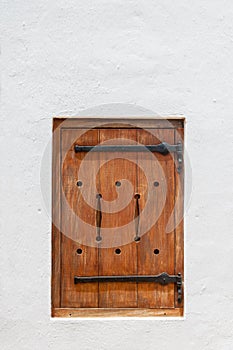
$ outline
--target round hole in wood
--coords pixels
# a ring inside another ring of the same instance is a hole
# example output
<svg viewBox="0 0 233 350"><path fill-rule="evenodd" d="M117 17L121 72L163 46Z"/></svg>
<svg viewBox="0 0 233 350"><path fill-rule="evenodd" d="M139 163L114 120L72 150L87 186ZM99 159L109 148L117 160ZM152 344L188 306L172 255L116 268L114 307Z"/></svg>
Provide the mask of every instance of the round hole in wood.
<svg viewBox="0 0 233 350"><path fill-rule="evenodd" d="M136 199L140 199L140 194L136 193L134 197Z"/></svg>
<svg viewBox="0 0 233 350"><path fill-rule="evenodd" d="M154 184L155 187L158 187L159 186L159 182L157 181L155 181Z"/></svg>
<svg viewBox="0 0 233 350"><path fill-rule="evenodd" d="M139 242L140 241L140 237L136 236L134 239L135 242Z"/></svg>
<svg viewBox="0 0 233 350"><path fill-rule="evenodd" d="M96 194L96 198L99 199L97 198L102 198L102 196L99 192L99 194Z"/></svg>
<svg viewBox="0 0 233 350"><path fill-rule="evenodd" d="M80 187L82 186L82 181L77 181L77 186Z"/></svg>
<svg viewBox="0 0 233 350"><path fill-rule="evenodd" d="M80 248L78 248L76 252L77 252L78 255L82 254L82 249Z"/></svg>
<svg viewBox="0 0 233 350"><path fill-rule="evenodd" d="M119 187L121 186L121 182L120 181L116 181L115 184L118 188Z"/></svg>
<svg viewBox="0 0 233 350"><path fill-rule="evenodd" d="M116 250L115 248L115 252L117 255L121 254L121 249L117 248Z"/></svg>
<svg viewBox="0 0 233 350"><path fill-rule="evenodd" d="M154 249L154 254L157 255L159 254L159 249Z"/></svg>

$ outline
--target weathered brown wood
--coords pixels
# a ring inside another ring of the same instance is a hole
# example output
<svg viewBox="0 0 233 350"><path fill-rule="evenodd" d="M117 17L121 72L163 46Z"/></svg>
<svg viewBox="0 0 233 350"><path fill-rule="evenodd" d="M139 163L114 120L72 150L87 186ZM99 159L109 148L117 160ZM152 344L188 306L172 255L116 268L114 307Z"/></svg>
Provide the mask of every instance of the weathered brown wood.
<svg viewBox="0 0 233 350"><path fill-rule="evenodd" d="M60 195L60 130L54 130L53 135L53 145L52 168L52 222L52 266L51 289L51 296L52 300L51 304L53 308L57 308L61 306L60 301L60 237L60 202L61 204Z"/></svg>
<svg viewBox="0 0 233 350"><path fill-rule="evenodd" d="M174 274L174 232L167 234L165 231L168 220L172 213L174 205L174 163L171 155L164 156L148 152L144 154L138 153L138 164L144 164L146 171L142 172L138 167L138 191L140 195L141 210L150 207L146 215L141 214L140 225L140 231L144 233L146 224L150 222L154 223L152 227L143 235L137 245L138 261L138 273L142 275L157 274L164 272L170 274ZM154 283L138 283L138 307L174 307L174 285L171 284L164 286ZM174 130L162 130L154 129L149 132L144 130L138 131L138 141L142 144L157 144L163 141L170 143L174 142ZM154 186L154 182L158 182L158 186ZM158 249L158 255L156 253L155 249Z"/></svg>
<svg viewBox="0 0 233 350"><path fill-rule="evenodd" d="M134 195L136 187L136 153L130 153L124 152L123 156L120 152L105 152L100 154L100 170L99 174L100 190L104 203L102 206L103 211L102 216L102 231L101 229L102 240L99 246L99 275L129 275L137 273L136 248L135 242L133 240L135 233L126 228L121 231L121 226L126 225L134 219L135 203ZM99 307L137 307L137 287L136 283L128 283L115 282L111 283L99 283ZM136 140L136 130L124 129L113 129L109 130L100 130L100 142L110 142L113 144L125 143L120 139ZM112 207L117 211L111 214L111 205L112 201L117 200L117 192L119 193L118 202L120 201L122 205L122 210L116 209L117 205ZM128 192L126 180L130 183L133 189L132 195L129 204L126 206ZM121 253L116 255L116 249L120 249ZM117 181L122 183L120 187L116 186ZM133 160L127 160L128 156Z"/></svg>
<svg viewBox="0 0 233 350"><path fill-rule="evenodd" d="M184 224L183 220L184 212L184 174L185 168L183 164L183 169L179 175L176 171L174 172L175 176L175 221L176 225L175 234L175 251L176 255L175 266L175 272L176 274L180 272L182 274L183 284L183 297L184 295ZM175 132L175 143L180 142L184 143L184 128L178 128ZM179 307L183 307L184 301L183 303L184 298L182 298L182 302L180 303L177 302L177 289L175 292L175 306Z"/></svg>
<svg viewBox="0 0 233 350"><path fill-rule="evenodd" d="M60 129L61 129L62 125L62 123L64 123L66 119L67 118L53 118L53 133L57 128Z"/></svg>
<svg viewBox="0 0 233 350"><path fill-rule="evenodd" d="M61 276L61 307L98 307L98 283L89 283L86 285L74 285L74 275L83 276L98 275L98 250L95 240L95 231L90 232L90 228L95 226L96 211L94 207L96 199L96 193L92 188L92 184L96 184L96 179L94 175L94 170L98 168L99 160L98 154L92 153L85 158L87 154L82 152L77 155L74 151L74 143L77 142L81 145L98 144L98 130L90 130L81 135L74 130L62 130L62 191L64 195L62 202L61 222L62 232L62 238L61 245L62 255L61 259L62 263ZM83 178L79 176L81 163L85 168ZM89 236L89 239L85 245L82 239ZM82 181L82 186L77 186L78 181Z"/></svg>
<svg viewBox="0 0 233 350"><path fill-rule="evenodd" d="M183 317L183 308L159 308L155 309L143 308L80 308L59 308L52 310L52 317L63 317L67 318L78 317L133 317Z"/></svg>
<svg viewBox="0 0 233 350"><path fill-rule="evenodd" d="M106 129L125 128L127 129L132 128L170 128L174 129L179 127L182 128L184 123L184 118L181 116L177 116L175 117L162 118L164 117L158 118L141 118L137 117L125 118L70 118L61 117L59 118L54 118L54 123L64 129L67 128L77 128L81 129L90 128L108 128Z"/></svg>
<svg viewBox="0 0 233 350"><path fill-rule="evenodd" d="M164 286L154 283L129 283L121 282L74 284L74 276L157 274L164 272L184 275L183 219L178 223L178 219L183 216L184 172L178 173L176 169L177 161L175 155L175 167L172 155L155 154L156 158L153 162L150 153L116 153L104 152L74 153L74 144L93 145L114 138L127 138L126 145L130 140L146 144L153 144L165 141L173 145L184 138L184 118L171 118L167 120L158 118L137 119L75 118L54 118L53 131L53 181L52 212L53 221L52 228L52 317L63 317L172 316L183 316L183 302L178 304L176 286L172 284ZM131 198L125 207L113 213L106 213L111 207L111 201L116 200L119 192L119 200L127 202L129 192L125 190L123 178L131 183ZM103 239L100 243L96 243L96 209L97 193L102 193L101 205L102 217L100 233ZM133 239L139 226L139 236L156 211L160 211L159 219L137 243ZM169 233L165 232L169 216L172 223L179 225ZM152 197L148 213L144 212L148 197ZM138 223L134 221L135 214L139 209L140 215ZM131 222L127 230L120 231L120 227L127 224ZM88 170L79 177L80 169L84 166ZM135 193L141 194L136 207ZM145 174L141 161L148 167ZM77 187L77 181L82 181L82 187ZM121 249L120 255L115 252L116 248ZM122 183L120 187L116 186L117 180ZM153 186L154 181L159 182L159 186ZM154 249L159 249L159 254L154 254ZM76 252L81 248L81 254ZM163 186L166 181L167 189Z"/></svg>

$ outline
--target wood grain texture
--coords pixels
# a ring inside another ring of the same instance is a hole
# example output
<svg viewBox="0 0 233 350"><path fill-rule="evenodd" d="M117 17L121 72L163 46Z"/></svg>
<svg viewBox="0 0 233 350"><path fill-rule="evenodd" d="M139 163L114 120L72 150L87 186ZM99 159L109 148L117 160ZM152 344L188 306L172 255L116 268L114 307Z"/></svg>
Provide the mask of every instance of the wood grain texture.
<svg viewBox="0 0 233 350"><path fill-rule="evenodd" d="M142 308L94 308L91 309L89 308L80 308L82 309L74 308L59 308L57 309L53 309L52 313L52 317L62 317L66 318L79 317L89 317L87 318L94 317L183 317L183 308L175 308L171 309L167 308L157 308L152 309Z"/></svg>
<svg viewBox="0 0 233 350"><path fill-rule="evenodd" d="M141 210L148 208L146 215L142 215L140 222L140 230L142 234L145 230L145 225L150 221L153 225L147 232L143 234L137 245L138 261L138 273L144 275L154 274L156 275L165 272L169 274L174 274L174 232L166 233L166 226L174 208L174 164L171 154L165 156L155 153L146 152L148 153L138 153L138 161L142 161L146 170L145 174L138 167L138 191L140 195ZM138 283L138 307L174 307L174 283L164 286L154 283ZM143 130L138 132L138 142L142 144L157 144L163 141L173 144L174 140L174 130L161 130L155 129L150 132ZM154 186L155 181L158 186ZM144 178L147 173L147 179ZM158 254L155 254L157 249Z"/></svg>
<svg viewBox="0 0 233 350"><path fill-rule="evenodd" d="M52 263L51 286L51 302L52 308L57 308L61 306L60 301L60 247L60 206L61 202L60 195L60 129L54 130L53 133L53 144L52 167L52 221Z"/></svg>
<svg viewBox="0 0 233 350"><path fill-rule="evenodd" d="M136 246L133 240L134 236L134 232L130 231L126 226L122 232L121 227L126 225L134 219L135 204L134 195L136 187L136 152L131 154L118 152L105 152L100 154L101 165L99 177L100 187L100 191L102 195L102 200L106 202L103 206L102 221L102 228L106 230L102 235L102 242L100 243L99 258L99 275L127 275L136 274L137 263ZM99 307L137 307L137 287L136 283L130 283L113 282L109 283L99 283ZM110 142L110 144L117 144L124 143L129 144L130 139L136 141L136 130L124 129L113 129L109 130L100 130L100 142ZM111 207L112 201L117 200L117 196L120 200L124 209L111 213L111 208L116 209L116 205ZM129 204L125 208L127 196L127 184L125 180L129 182L133 189ZM118 188L115 184L117 181L123 183ZM116 254L116 249L121 249L120 254ZM127 157L133 158L129 161ZM113 228L113 232L109 231ZM129 139L125 141L122 139ZM128 244L124 243L131 242Z"/></svg>
<svg viewBox="0 0 233 350"><path fill-rule="evenodd" d="M163 118L164 117L158 118L141 118L137 117L125 118L64 118L60 117L54 118L54 123L55 127L60 127L64 129L67 128L78 128L83 129L88 128L86 129L96 128L100 129L105 128L109 129L114 128L114 129L119 128L124 128L128 129L131 128L135 129L136 128L170 128L174 129L175 128L182 128L184 125L184 117L180 116L175 116L177 117Z"/></svg>
<svg viewBox="0 0 233 350"><path fill-rule="evenodd" d="M91 184L96 184L95 174L94 170L98 168L99 160L98 154L92 153L86 161L86 153L82 152L77 154L74 151L74 143L89 145L98 144L98 130L91 130L86 132L79 136L75 130L62 130L62 191L64 195L62 202L61 222L62 232L61 248L62 252L61 261L61 307L98 307L98 283L89 283L86 285L74 285L74 275L83 276L98 275L98 248L95 241L95 231L90 234L89 228L95 227L96 211L94 207L96 199L96 191L92 190ZM90 235L89 246L82 244L84 236ZM87 169L81 178L79 176L81 163ZM78 181L82 181L82 186L77 186ZM78 254L78 248L82 254ZM85 199L83 196L85 192Z"/></svg>
<svg viewBox="0 0 233 350"><path fill-rule="evenodd" d="M184 214L184 177L185 165L183 164L181 173L179 175L176 170L174 173L175 175L175 221L176 225L175 234L175 252L176 256L175 267L175 273L181 273L183 282L183 295L184 297L184 277L185 279L184 272L184 218L183 220ZM182 142L184 145L184 128L178 128L175 132L175 143ZM175 306L179 307L183 307L184 303L183 297L181 304L177 302L177 290L175 290Z"/></svg>

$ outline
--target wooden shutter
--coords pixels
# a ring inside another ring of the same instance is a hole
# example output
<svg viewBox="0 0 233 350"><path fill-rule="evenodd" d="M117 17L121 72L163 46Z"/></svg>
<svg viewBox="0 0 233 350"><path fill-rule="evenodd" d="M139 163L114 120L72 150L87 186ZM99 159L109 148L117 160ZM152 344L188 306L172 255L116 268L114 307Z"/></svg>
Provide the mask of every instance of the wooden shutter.
<svg viewBox="0 0 233 350"><path fill-rule="evenodd" d="M53 201L52 250L52 316L72 317L79 316L183 316L183 284L184 279L183 262L183 179L184 172L183 155L183 142L184 118L177 118L136 120L63 118L54 118L53 138Z"/></svg>

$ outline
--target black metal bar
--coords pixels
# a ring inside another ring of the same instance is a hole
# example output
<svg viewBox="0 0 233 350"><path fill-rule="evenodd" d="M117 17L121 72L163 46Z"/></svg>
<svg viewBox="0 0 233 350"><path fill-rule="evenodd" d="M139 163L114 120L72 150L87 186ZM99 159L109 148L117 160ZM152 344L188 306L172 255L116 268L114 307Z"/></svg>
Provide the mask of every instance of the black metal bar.
<svg viewBox="0 0 233 350"><path fill-rule="evenodd" d="M154 282L159 283L163 285L176 282L179 276L177 275L169 275L165 273L163 273L159 275L136 275L114 276L84 276L86 277L80 276L75 276L74 279L75 284L80 283L101 282Z"/></svg>
<svg viewBox="0 0 233 350"><path fill-rule="evenodd" d="M175 283L177 285L178 301L179 302L183 301L182 300L182 276L179 272L178 275L170 275L164 272L159 275L138 275L116 276L75 276L74 279L74 283L76 284L81 283L102 282L145 282L158 283L162 285L166 285L171 283Z"/></svg>
<svg viewBox="0 0 233 350"><path fill-rule="evenodd" d="M160 153L161 154L166 155L170 152L175 152L179 151L180 147L180 145L179 144L175 145L171 145L165 142L162 142L162 143L155 145L104 145L88 146L76 145L75 144L74 149L76 153L81 152L90 152L88 151L97 152L143 152L147 151Z"/></svg>
<svg viewBox="0 0 233 350"><path fill-rule="evenodd" d="M155 152L159 153L163 155L167 155L170 152L175 152L177 155L177 173L181 173L182 169L183 157L183 147L181 142L176 143L178 144L172 145L165 142L161 143L156 145L104 145L88 146L76 145L75 144L74 149L76 153L83 152L90 152L88 151L97 152L144 152L146 151Z"/></svg>

